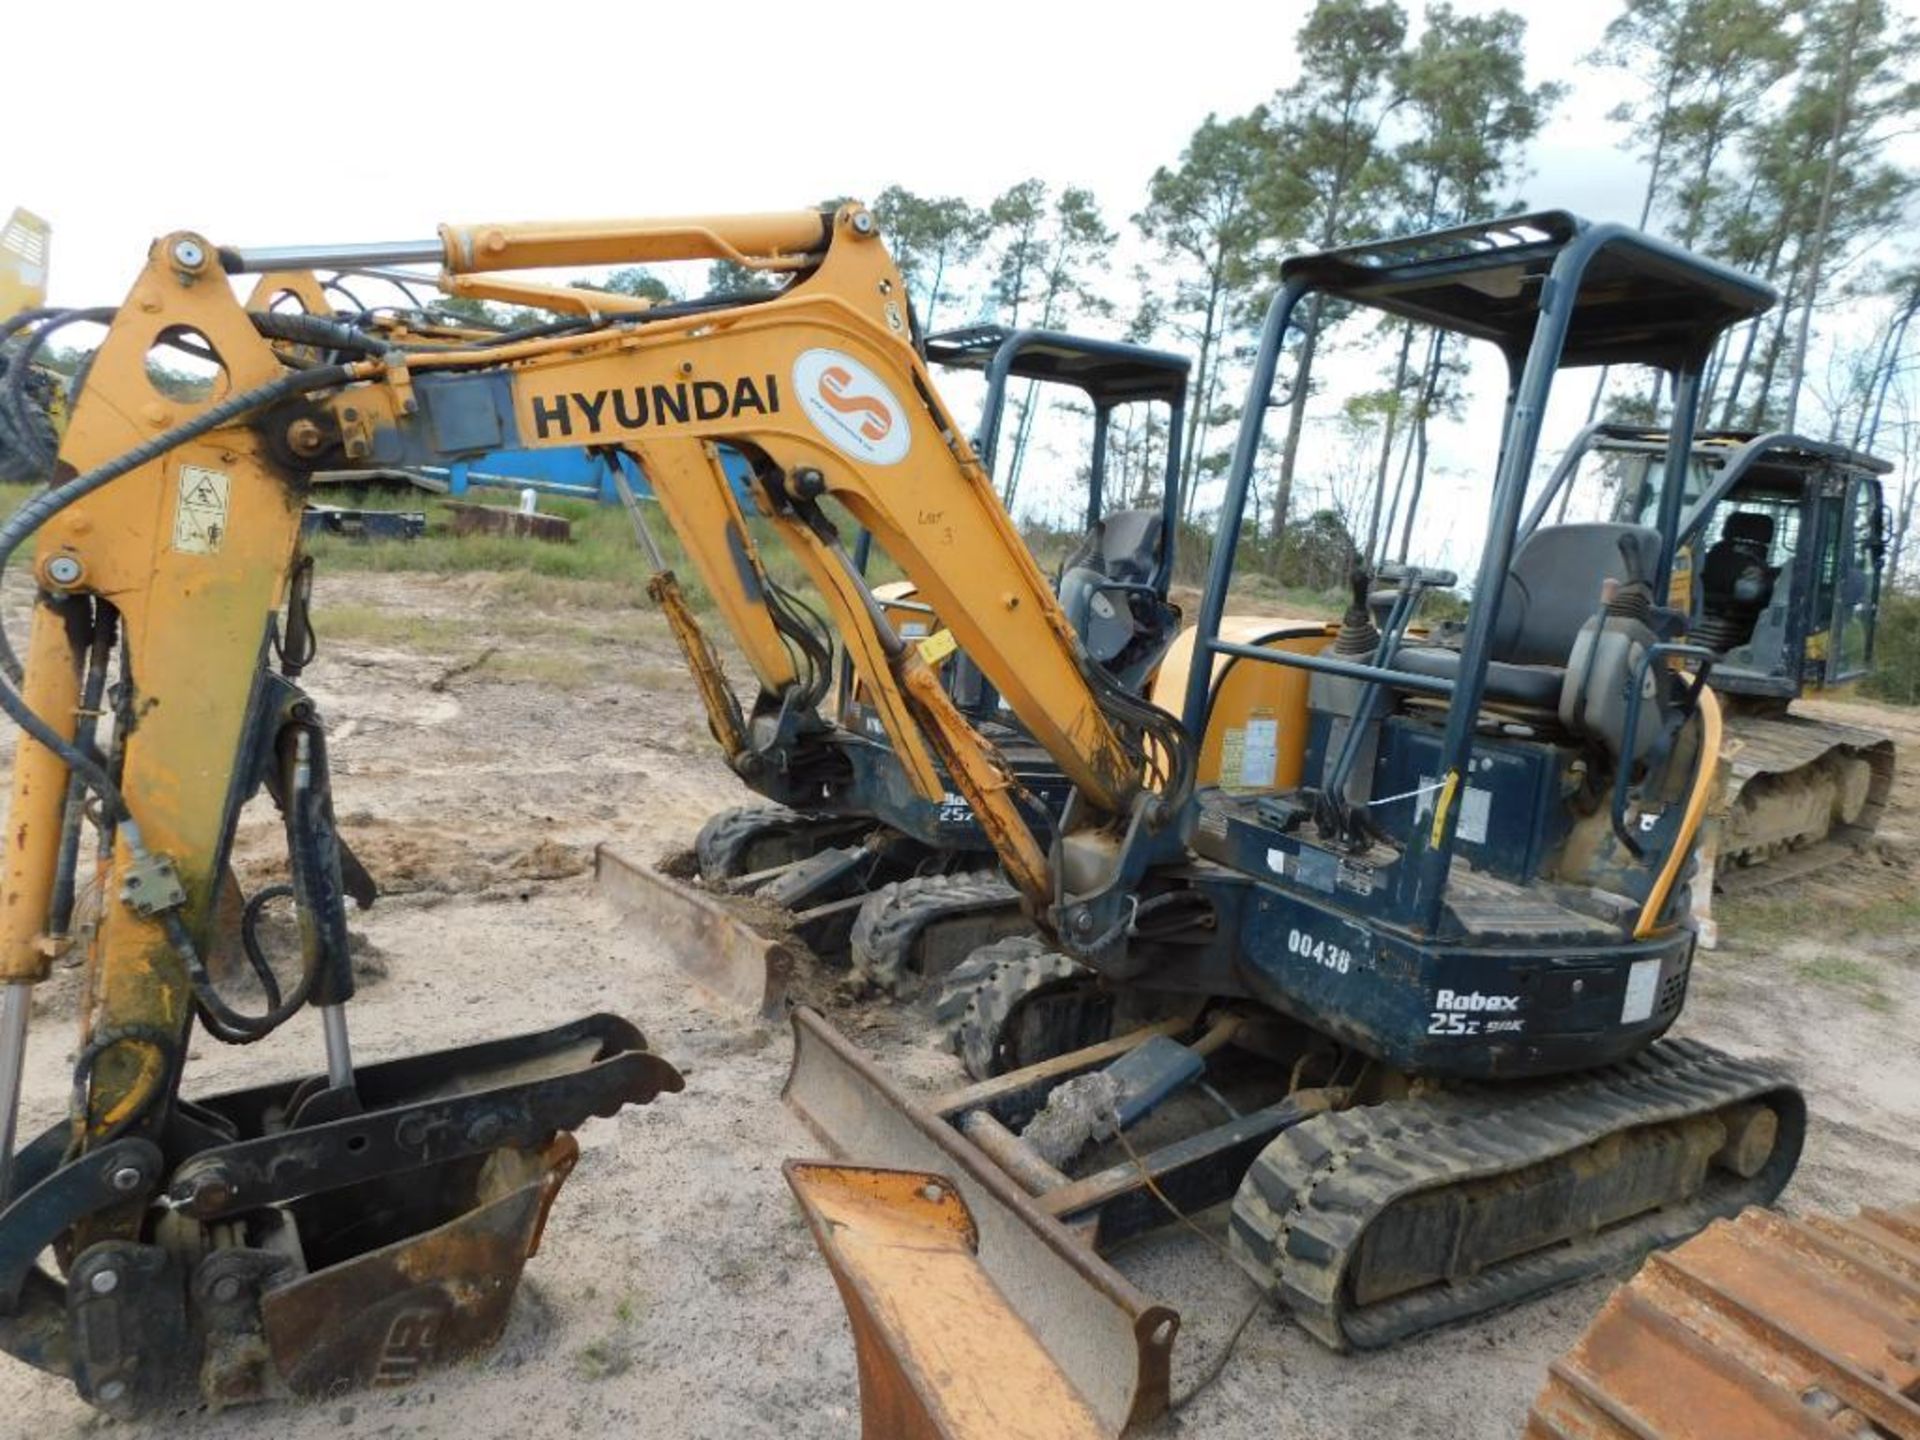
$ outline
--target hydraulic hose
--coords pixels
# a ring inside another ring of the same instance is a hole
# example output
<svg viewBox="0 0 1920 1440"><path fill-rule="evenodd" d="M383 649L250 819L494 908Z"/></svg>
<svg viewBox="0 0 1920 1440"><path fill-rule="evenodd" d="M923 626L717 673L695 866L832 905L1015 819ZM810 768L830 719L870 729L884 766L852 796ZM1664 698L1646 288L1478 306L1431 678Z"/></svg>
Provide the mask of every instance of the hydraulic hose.
<svg viewBox="0 0 1920 1440"><path fill-rule="evenodd" d="M71 324L80 323L109 324L117 313L112 307L56 311L48 313L23 343L8 365L4 395L0 402L20 439L30 447L38 448L41 443L26 407L26 380L31 371L33 359L53 333ZM56 456L43 451L36 458L50 465ZM9 326L8 334L18 328L17 322Z"/></svg>
<svg viewBox="0 0 1920 1440"><path fill-rule="evenodd" d="M339 1005L352 995L352 982L343 895L333 837L324 735L317 723L299 719L282 731L282 785L292 884L267 887L248 900L241 921L241 946L268 1000L265 1013L252 1017L234 1010L219 993L176 912L168 912L169 934L185 961L203 1022L215 1037L230 1043L248 1044L274 1031L311 999L322 1005ZM260 916L268 902L290 897L311 928L311 943L304 937L302 974L292 993L283 997L257 933Z"/></svg>
<svg viewBox="0 0 1920 1440"><path fill-rule="evenodd" d="M232 396L186 422L53 489L34 496L0 526L0 575L15 551L58 513L134 470L236 418L290 396L345 383L356 376L354 366L333 366L287 374ZM63 738L31 708L19 687L23 669L0 624L0 707L28 737L58 757L75 777L101 797L104 822L115 825L136 864L149 859L138 824L109 772L97 759ZM298 1007L281 1005L259 1020L237 1014L221 1001L178 908L166 910L162 917L170 942L182 960L210 1031L220 1039L238 1042L259 1038Z"/></svg>
<svg viewBox="0 0 1920 1440"><path fill-rule="evenodd" d="M249 316L256 331L265 338L338 351L349 351L374 357L383 354L389 347L352 325L328 318L301 313L255 312Z"/></svg>
<svg viewBox="0 0 1920 1440"><path fill-rule="evenodd" d="M15 551L56 514L124 475L241 416L296 394L343 384L355 377L355 367L339 365L292 373L228 397L197 416L129 450L85 474L30 499L0 526L0 575ZM22 706L14 707L22 669L4 626L0 627L0 706L35 739L70 763L69 749Z"/></svg>

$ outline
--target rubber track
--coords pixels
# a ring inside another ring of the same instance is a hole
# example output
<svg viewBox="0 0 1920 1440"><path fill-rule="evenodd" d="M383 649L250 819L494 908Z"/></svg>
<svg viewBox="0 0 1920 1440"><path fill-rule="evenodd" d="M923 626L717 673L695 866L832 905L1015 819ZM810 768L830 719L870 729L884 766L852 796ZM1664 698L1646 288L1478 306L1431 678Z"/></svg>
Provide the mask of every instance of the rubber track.
<svg viewBox="0 0 1920 1440"><path fill-rule="evenodd" d="M736 807L717 812L703 824L695 839L695 850L701 877L711 883L734 878L740 873L740 857L748 845L764 834L809 825L832 817L806 814L778 805Z"/></svg>
<svg viewBox="0 0 1920 1440"><path fill-rule="evenodd" d="M950 973L935 1004L935 1019L950 1048L961 1057L968 1075L982 1081L1002 1072L998 1063L1001 1034L1018 1008L1040 990L1085 976L1085 968L1065 955L1051 949L1037 936L1009 936L978 949Z"/></svg>
<svg viewBox="0 0 1920 1440"><path fill-rule="evenodd" d="M850 939L852 970L875 985L896 991L911 970L910 962L914 945L929 926L941 920L999 908L1018 908L1019 894L998 872L982 870L916 877L883 885L863 902L854 921Z"/></svg>
<svg viewBox="0 0 1920 1440"><path fill-rule="evenodd" d="M1487 1086L1319 1116L1275 1138L1249 1171L1234 1202L1229 1241L1243 1264L1320 1339L1334 1348L1378 1349L1429 1328L1496 1310L1604 1270L1630 1264L1650 1250L1684 1239L1712 1220L1774 1199L1797 1163L1805 1127L1805 1102L1790 1081L1774 1068L1735 1059L1692 1040L1667 1040L1618 1065L1562 1080ZM1420 1192L1519 1171L1587 1146L1613 1133L1674 1120L1765 1097L1780 1111L1780 1137L1766 1167L1750 1181L1714 1170L1710 1185L1693 1200L1623 1222L1587 1240L1549 1246L1449 1284L1434 1285L1354 1311L1346 1299L1345 1273L1370 1224L1397 1201Z"/></svg>

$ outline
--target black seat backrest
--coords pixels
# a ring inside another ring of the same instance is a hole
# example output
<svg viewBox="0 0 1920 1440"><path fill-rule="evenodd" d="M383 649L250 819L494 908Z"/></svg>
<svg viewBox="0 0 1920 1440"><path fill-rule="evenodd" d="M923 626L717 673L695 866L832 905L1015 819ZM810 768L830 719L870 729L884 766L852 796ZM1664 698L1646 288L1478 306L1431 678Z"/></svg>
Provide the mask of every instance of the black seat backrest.
<svg viewBox="0 0 1920 1440"><path fill-rule="evenodd" d="M1159 510L1114 510L1096 521L1062 565L1062 575L1076 568L1090 569L1108 581L1135 584L1150 584L1158 566L1164 519Z"/></svg>
<svg viewBox="0 0 1920 1440"><path fill-rule="evenodd" d="M1150 584L1159 561L1164 515L1160 510L1122 510L1109 513L1100 523L1100 553L1105 573L1110 580L1138 584Z"/></svg>
<svg viewBox="0 0 1920 1440"><path fill-rule="evenodd" d="M1762 511L1744 511L1736 510L1728 515L1723 525L1719 544L1736 546L1764 561L1770 551L1775 532L1774 518Z"/></svg>
<svg viewBox="0 0 1920 1440"><path fill-rule="evenodd" d="M1773 596L1775 571L1766 563L1776 528L1772 517L1762 512L1736 511L1727 516L1719 539L1707 552L1700 567L1702 610L1709 619L1717 617L1731 622L1711 629L1716 648L1731 648L1750 639L1754 619L1767 608Z"/></svg>
<svg viewBox="0 0 1920 1440"><path fill-rule="evenodd" d="M1102 583L1150 586L1159 567L1165 515L1159 510L1117 510L1098 519L1064 561L1055 582L1057 594L1076 633L1092 655L1127 689L1137 691L1179 630L1180 611L1144 595L1106 592L1095 610ZM952 691L956 703L971 715L985 710L989 689L983 675L964 653L954 660Z"/></svg>
<svg viewBox="0 0 1920 1440"><path fill-rule="evenodd" d="M1581 626L1599 610L1604 581L1650 584L1656 571L1660 544L1658 532L1648 527L1613 523L1589 523L1539 527L1520 545L1511 562L1492 639L1492 659L1513 664L1566 665Z"/></svg>

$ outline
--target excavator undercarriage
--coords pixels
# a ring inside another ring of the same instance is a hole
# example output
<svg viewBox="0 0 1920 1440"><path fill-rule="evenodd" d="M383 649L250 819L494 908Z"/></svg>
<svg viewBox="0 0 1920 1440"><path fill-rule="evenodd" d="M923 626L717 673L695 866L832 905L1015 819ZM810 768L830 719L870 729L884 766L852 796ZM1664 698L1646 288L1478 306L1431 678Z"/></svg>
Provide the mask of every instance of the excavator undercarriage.
<svg viewBox="0 0 1920 1440"><path fill-rule="evenodd" d="M1893 741L1883 733L1766 705L1749 707L1736 703L1729 707L1725 815L1714 838L1716 849L1713 883L1724 893L1735 894L1820 871L1859 853L1881 825L1895 777L1896 756Z"/></svg>

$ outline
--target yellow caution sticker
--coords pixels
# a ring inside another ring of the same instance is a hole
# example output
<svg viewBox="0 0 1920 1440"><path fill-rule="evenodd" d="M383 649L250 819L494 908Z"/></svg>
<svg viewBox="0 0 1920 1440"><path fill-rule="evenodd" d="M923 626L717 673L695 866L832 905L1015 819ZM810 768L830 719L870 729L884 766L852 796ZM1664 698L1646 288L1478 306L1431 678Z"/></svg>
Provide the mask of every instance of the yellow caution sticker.
<svg viewBox="0 0 1920 1440"><path fill-rule="evenodd" d="M941 663L957 649L957 643L950 630L944 628L923 639L919 645L921 657L929 666L937 669Z"/></svg>
<svg viewBox="0 0 1920 1440"><path fill-rule="evenodd" d="M181 467L174 522L173 549L182 553L211 555L219 551L225 534L229 503L230 479L226 474L207 468L189 465Z"/></svg>

